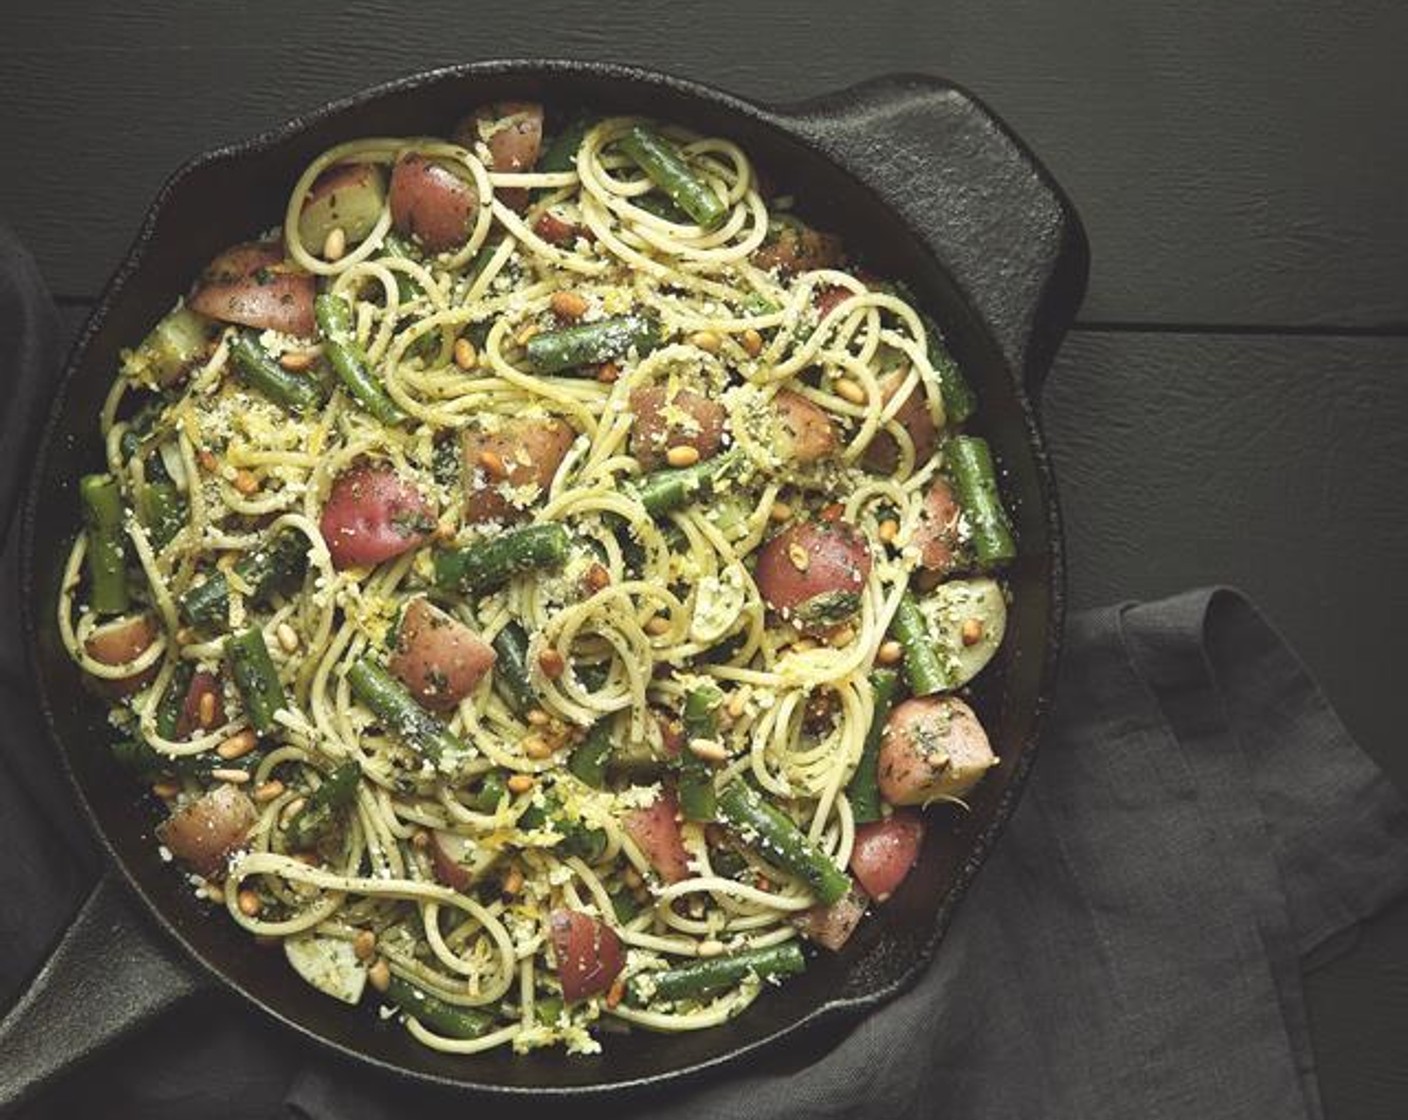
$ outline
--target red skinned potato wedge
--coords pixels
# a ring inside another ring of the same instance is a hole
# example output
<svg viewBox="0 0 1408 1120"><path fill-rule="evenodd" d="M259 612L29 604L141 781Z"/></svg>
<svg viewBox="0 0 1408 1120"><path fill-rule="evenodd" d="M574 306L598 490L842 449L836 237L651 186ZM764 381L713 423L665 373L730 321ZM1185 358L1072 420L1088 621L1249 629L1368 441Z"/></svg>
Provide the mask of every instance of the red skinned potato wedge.
<svg viewBox="0 0 1408 1120"><path fill-rule="evenodd" d="M481 140L489 147L489 168L498 172L518 172L531 170L536 164L541 150L544 112L541 103L512 101L487 104L477 109L457 126L454 136L456 142L471 150ZM528 202L528 190L521 187L497 188L496 195L510 208L521 212Z"/></svg>
<svg viewBox="0 0 1408 1120"><path fill-rule="evenodd" d="M869 545L862 533L843 521L827 522L802 522L782 530L760 548L754 575L758 588L768 605L804 630L824 630L853 615L859 606L859 596L870 573L872 561Z"/></svg>
<svg viewBox="0 0 1408 1120"><path fill-rule="evenodd" d="M532 502L520 503L512 491L530 485L538 487L537 499L542 497L575 439L575 431L560 419L525 417L507 421L496 432L467 427L463 436L464 477L466 490L465 520L470 523L520 520Z"/></svg>
<svg viewBox="0 0 1408 1120"><path fill-rule="evenodd" d="M497 853L477 845L473 839L447 830L431 830L429 848L436 880L462 893L472 888L497 859Z"/></svg>
<svg viewBox="0 0 1408 1120"><path fill-rule="evenodd" d="M431 710L451 710L472 691L497 660L494 650L471 629L421 596L411 601L403 613L394 649L388 661L389 671L401 680L419 704Z"/></svg>
<svg viewBox="0 0 1408 1120"><path fill-rule="evenodd" d="M936 800L960 798L969 793L988 770L997 764L985 731L972 709L957 697L938 695L909 699L895 708L887 722L877 764L881 796L893 806L923 805Z"/></svg>
<svg viewBox="0 0 1408 1120"><path fill-rule="evenodd" d="M784 457L802 464L809 464L826 458L834 454L838 444L836 430L828 414L820 407L801 394L784 389L773 398L773 407L777 415L777 430L775 444Z"/></svg>
<svg viewBox="0 0 1408 1120"><path fill-rule="evenodd" d="M926 497L912 539L912 544L919 549L921 565L925 568L945 575L956 566L959 543L958 526L961 510L948 480L937 478Z"/></svg>
<svg viewBox="0 0 1408 1120"><path fill-rule="evenodd" d="M668 450L673 447L693 447L701 460L714 456L721 448L727 412L723 405L698 393L685 389L672 392L664 386L646 386L632 391L629 404L636 418L630 437L630 451L648 471L665 465Z"/></svg>
<svg viewBox="0 0 1408 1120"><path fill-rule="evenodd" d="M382 168L370 163L348 163L334 165L321 173L311 186L300 211L299 234L309 252L320 253L332 229L341 229L349 245L359 243L371 233L385 203L386 190Z"/></svg>
<svg viewBox="0 0 1408 1120"><path fill-rule="evenodd" d="M277 242L253 242L234 246L215 258L198 280L187 301L192 310L221 321L308 338L317 332L314 314L315 279L311 274L299 271L286 261L282 245Z"/></svg>
<svg viewBox="0 0 1408 1120"><path fill-rule="evenodd" d="M85 650L91 658L105 665L122 665L135 659L157 639L158 631L152 617L143 614L118 618L96 627L85 642ZM155 664L129 677L114 679L90 677L94 689L102 695L111 699L118 699L136 692L156 677L160 664Z"/></svg>
<svg viewBox="0 0 1408 1120"><path fill-rule="evenodd" d="M828 906L817 906L802 912L792 919L792 923L807 939L832 951L839 951L847 942L864 916L869 901L864 890L859 885L853 884L852 889L838 901Z"/></svg>
<svg viewBox="0 0 1408 1120"><path fill-rule="evenodd" d="M189 738L198 728L205 730L222 725L226 719L220 679L214 674L201 670L192 676L176 726L176 738ZM212 720L207 724L203 724L200 718L200 710L204 695L212 695Z"/></svg>
<svg viewBox="0 0 1408 1120"><path fill-rule="evenodd" d="M682 842L677 799L672 792L665 791L647 808L634 810L623 819L623 827L649 861L665 883L675 883L690 877L689 856Z"/></svg>
<svg viewBox="0 0 1408 1120"><path fill-rule="evenodd" d="M425 497L414 486L400 478L389 464L368 464L355 467L339 476L334 483L320 520L320 528L336 568L378 564L420 545L436 527L434 511Z"/></svg>
<svg viewBox="0 0 1408 1120"><path fill-rule="evenodd" d="M917 382L894 415L894 421L907 432L914 446L916 466L926 463L934 454L938 441L938 430L923 386ZM899 464L899 449L896 439L882 428L864 451L862 462L867 469L880 473L892 473ZM903 370L896 370L878 380L883 404L887 405L903 385L908 374Z"/></svg>
<svg viewBox="0 0 1408 1120"><path fill-rule="evenodd" d="M212 875L218 871L229 854L242 845L258 818L257 810L250 798L233 785L221 784L175 812L156 829L158 838L177 857L201 875Z"/></svg>
<svg viewBox="0 0 1408 1120"><path fill-rule="evenodd" d="M429 252L436 253L456 249L466 242L474 225L480 201L476 187L455 169L415 153L406 153L398 159L392 170L389 195L393 225L401 234L416 238Z"/></svg>
<svg viewBox="0 0 1408 1120"><path fill-rule="evenodd" d="M549 919L550 934L556 962L556 968L566 1002L574 1002L607 991L624 966L624 950L618 937L608 926L587 914L577 911L559 909L552 912Z"/></svg>
<svg viewBox="0 0 1408 1120"><path fill-rule="evenodd" d="M844 260L843 243L837 235L817 231L794 220L778 223L765 242L752 255L753 264L764 270L776 269L785 274L789 274L839 266Z"/></svg>
<svg viewBox="0 0 1408 1120"><path fill-rule="evenodd" d="M924 821L918 812L911 809L900 809L886 819L857 825L850 861L850 870L863 888L876 902L883 902L890 897L907 875L918 857L924 834Z"/></svg>

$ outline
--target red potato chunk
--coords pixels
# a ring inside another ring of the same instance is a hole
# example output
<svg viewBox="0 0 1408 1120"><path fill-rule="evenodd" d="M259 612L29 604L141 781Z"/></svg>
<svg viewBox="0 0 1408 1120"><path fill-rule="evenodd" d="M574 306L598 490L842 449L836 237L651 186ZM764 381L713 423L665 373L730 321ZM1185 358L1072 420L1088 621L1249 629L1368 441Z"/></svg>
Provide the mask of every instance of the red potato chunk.
<svg viewBox="0 0 1408 1120"><path fill-rule="evenodd" d="M922 805L941 799L963 798L998 761L993 753L986 733L973 710L963 701L951 696L929 696L909 699L895 708L887 721L879 757L878 770L880 793L892 805Z"/></svg>
<svg viewBox="0 0 1408 1120"><path fill-rule="evenodd" d="M623 819L623 827L666 883L675 883L690 877L689 857L682 841L677 800L673 792L665 791L648 808L633 810Z"/></svg>
<svg viewBox="0 0 1408 1120"><path fill-rule="evenodd" d="M558 908L549 915L549 927L556 963L556 968L566 1002L575 1002L607 991L624 967L624 951L618 936L606 925L586 913Z"/></svg>
<svg viewBox="0 0 1408 1120"><path fill-rule="evenodd" d="M898 810L888 818L858 825L850 859L850 869L865 891L878 903L889 898L908 874L918 857L925 830L923 818L914 810Z"/></svg>
<svg viewBox="0 0 1408 1120"><path fill-rule="evenodd" d="M175 812L156 829L158 838L176 856L201 875L211 875L220 870L227 856L242 845L258 818L258 813L251 799L233 785L222 784Z"/></svg>
<svg viewBox="0 0 1408 1120"><path fill-rule="evenodd" d="M222 725L226 718L223 700L223 694L219 677L207 671L199 671L192 676L176 726L176 738L188 738L198 729L206 730ZM205 695L212 695L211 709L212 717L208 724L203 724L200 718L201 706Z"/></svg>
<svg viewBox="0 0 1408 1120"><path fill-rule="evenodd" d="M864 535L847 523L837 520L828 522L802 522L782 530L760 548L754 575L758 588L768 605L804 630L825 630L852 616L859 609L861 593L872 567L871 549Z"/></svg>
<svg viewBox="0 0 1408 1120"><path fill-rule="evenodd" d="M778 419L776 446L784 457L802 464L814 463L834 454L838 441L835 427L825 410L800 394L787 389L776 394L772 403Z"/></svg>
<svg viewBox="0 0 1408 1120"><path fill-rule="evenodd" d="M630 438L630 451L647 471L666 465L668 449L676 447L692 447L702 460L714 456L721 449L727 412L723 405L689 389L671 390L664 386L648 386L634 390L630 397L631 409L636 418Z"/></svg>
<svg viewBox="0 0 1408 1120"><path fill-rule="evenodd" d="M85 641L85 650L91 658L105 665L118 666L134 660L157 639L158 633L155 623L149 615L135 615L118 618L96 627ZM91 682L95 690L104 696L115 700L135 693L155 678L160 667L158 663L130 676L114 679L91 677Z"/></svg>
<svg viewBox="0 0 1408 1120"><path fill-rule="evenodd" d="M923 386L917 382L894 415L893 420L907 432L914 446L916 467L926 463L934 454L938 441L938 430ZM894 437L882 428L875 436L862 456L862 463L867 469L880 473L892 473L899 464L899 446ZM883 404L887 405L900 389L907 376L905 370L896 370L882 377L879 382Z"/></svg>
<svg viewBox="0 0 1408 1120"><path fill-rule="evenodd" d="M789 274L838 267L844 259L843 244L837 235L816 231L798 221L779 222L765 242L752 255L753 264L764 270L777 270L784 274Z"/></svg>
<svg viewBox="0 0 1408 1120"><path fill-rule="evenodd" d="M548 243L558 247L567 247L572 245L581 232L578 226L563 219L550 211L544 211L536 220L532 228L535 234Z"/></svg>
<svg viewBox="0 0 1408 1120"><path fill-rule="evenodd" d="M369 464L356 467L339 476L333 485L319 524L336 568L375 565L412 549L424 542L435 528L435 513L427 499L411 484L401 479L389 464Z"/></svg>
<svg viewBox="0 0 1408 1120"><path fill-rule="evenodd" d="M477 109L456 128L454 140L472 151L477 140L482 140L488 145L490 169L499 172L520 172L532 170L538 159L542 143L544 111L541 103L508 101L488 104ZM496 189L497 196L511 209L522 211L528 202L529 191L522 187L505 187Z"/></svg>
<svg viewBox="0 0 1408 1120"><path fill-rule="evenodd" d="M385 186L381 168L371 163L348 163L335 165L323 171L310 186L300 211L299 232L305 246L310 252L319 253L332 229L341 229L350 245L364 240L375 226L385 200Z"/></svg>
<svg viewBox="0 0 1408 1120"><path fill-rule="evenodd" d="M574 430L559 418L529 418L510 419L494 432L470 427L463 434L463 456L466 493L465 520L471 524L493 521L509 522L521 519L533 503L545 493L575 438ZM531 497L512 493L529 486L538 488Z"/></svg>
<svg viewBox="0 0 1408 1120"><path fill-rule="evenodd" d="M471 837L450 830L430 830L429 849L435 876L438 881L456 890L463 892L470 890L497 861L499 852L479 844Z"/></svg>
<svg viewBox="0 0 1408 1120"><path fill-rule="evenodd" d="M854 294L850 289L837 285L828 285L817 289L813 300L819 320L827 317L831 312L851 298Z"/></svg>
<svg viewBox="0 0 1408 1120"><path fill-rule="evenodd" d="M280 242L256 242L234 246L215 258L198 280L186 303L195 312L226 322L308 338L316 333L314 311L315 281L313 275L297 270L286 258Z"/></svg>
<svg viewBox="0 0 1408 1120"><path fill-rule="evenodd" d="M419 704L431 710L443 711L452 709L470 693L495 664L497 654L474 631L424 598L413 599L405 609L388 666L390 672L401 680Z"/></svg>
<svg viewBox="0 0 1408 1120"><path fill-rule="evenodd" d="M846 943L859 925L866 911L869 900L864 889L853 883L852 888L846 895L831 905L814 907L803 911L792 919L792 924L809 940L833 951L839 951Z"/></svg>
<svg viewBox="0 0 1408 1120"><path fill-rule="evenodd" d="M456 169L414 153L407 153L398 159L392 170L389 196L393 225L399 233L416 238L429 252L436 253L456 249L466 242L472 230L480 203L476 187Z"/></svg>
<svg viewBox="0 0 1408 1120"><path fill-rule="evenodd" d="M957 564L957 552L959 545L958 527L961 510L950 485L945 479L938 478L926 496L912 539L912 544L919 549L921 566L941 574L948 574Z"/></svg>

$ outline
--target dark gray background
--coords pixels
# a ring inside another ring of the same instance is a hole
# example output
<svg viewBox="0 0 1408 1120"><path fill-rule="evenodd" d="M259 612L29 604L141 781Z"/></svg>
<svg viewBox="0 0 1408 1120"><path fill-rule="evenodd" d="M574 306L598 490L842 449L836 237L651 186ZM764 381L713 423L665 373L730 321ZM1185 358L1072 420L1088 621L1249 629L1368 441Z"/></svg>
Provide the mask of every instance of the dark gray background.
<svg viewBox="0 0 1408 1120"><path fill-rule="evenodd" d="M788 102L892 70L925 70L966 84L1018 130L1064 185L1087 224L1093 254L1089 294L1046 390L1045 410L1067 521L1073 606L1161 596L1198 583L1231 582L1248 591L1300 651L1363 746L1408 790L1408 745L1399 731L1408 640L1408 512L1402 479L1408 466L1408 104L1408 8L1394 2L1084 0L1060 5L1040 0L778 5L718 0L696 6L529 0L500 5L362 0L314 11L286 3L122 5L69 0L6 10L0 42L0 216L29 244L74 330L129 242L162 178L197 151L255 133L330 97L421 68L488 57L560 56L610 59L662 68L762 100ZM1307 980L1326 1111L1331 1120L1402 1116L1408 1088L1408 904L1368 924L1357 947Z"/></svg>

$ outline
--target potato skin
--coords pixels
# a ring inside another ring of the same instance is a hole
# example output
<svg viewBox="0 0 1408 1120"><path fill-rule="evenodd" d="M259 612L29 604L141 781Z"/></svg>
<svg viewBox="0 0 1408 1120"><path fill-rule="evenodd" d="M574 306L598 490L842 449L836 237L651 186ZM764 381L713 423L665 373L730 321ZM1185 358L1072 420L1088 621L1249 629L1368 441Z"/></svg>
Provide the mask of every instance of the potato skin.
<svg viewBox="0 0 1408 1120"><path fill-rule="evenodd" d="M136 658L157 639L158 634L155 622L149 615L142 614L115 619L96 628L85 641L85 650L91 658L105 665L121 665ZM128 677L113 679L90 677L89 681L94 690L105 697L115 700L133 694L155 678L160 668L159 662L140 672Z"/></svg>
<svg viewBox="0 0 1408 1120"><path fill-rule="evenodd" d="M495 432L469 427L464 432L462 445L466 496L465 520L472 524L493 521L509 522L522 519L527 513L527 507L513 502L502 491L532 484L545 492L576 437L574 430L561 419L524 417L508 421ZM486 458L502 465L505 474L498 478L485 464Z"/></svg>
<svg viewBox="0 0 1408 1120"><path fill-rule="evenodd" d="M587 913L559 908L549 915L549 929L564 999L570 1003L607 991L623 967L625 956L621 942L613 930Z"/></svg>
<svg viewBox="0 0 1408 1120"><path fill-rule="evenodd" d="M227 855L241 845L258 818L258 812L250 798L232 784L221 784L175 812L156 829L158 838L178 858L202 875L211 875L219 870Z"/></svg>
<svg viewBox="0 0 1408 1120"><path fill-rule="evenodd" d="M920 550L920 566L940 574L947 574L957 566L957 551L959 546L958 525L961 509L947 479L937 478L926 496L911 543Z"/></svg>
<svg viewBox="0 0 1408 1120"><path fill-rule="evenodd" d="M666 883L674 883L690 877L687 852L683 845L678 819L678 802L673 792L665 791L647 808L632 810L623 821L623 827Z"/></svg>
<svg viewBox="0 0 1408 1120"><path fill-rule="evenodd" d="M839 266L844 260L843 243L837 235L817 231L799 222L782 223L765 243L752 254L752 261L758 267L765 270L778 269L783 275Z"/></svg>
<svg viewBox="0 0 1408 1120"><path fill-rule="evenodd" d="M541 150L544 114L541 103L509 101L486 104L477 109L457 125L454 135L455 142L472 151L479 139L484 139L490 154L489 167L498 172L518 172L531 170L536 164ZM514 211L525 210L529 197L528 189L521 187L500 187L495 190L496 196Z"/></svg>
<svg viewBox="0 0 1408 1120"><path fill-rule="evenodd" d="M449 167L414 153L407 153L398 159L392 170L389 195L393 224L399 233L417 238L428 251L435 253L456 249L465 243L472 229L480 202L475 186Z"/></svg>
<svg viewBox="0 0 1408 1120"><path fill-rule="evenodd" d="M634 390L630 397L630 405L636 419L630 436L630 450L647 471L665 466L667 451L672 447L692 446L698 453L701 460L714 456L722 447L726 410L720 403L686 388L672 392L663 386L646 386Z"/></svg>
<svg viewBox="0 0 1408 1120"><path fill-rule="evenodd" d="M917 382L895 414L894 419L909 435L914 446L916 467L925 463L932 458L938 444L938 430L929 407L927 395L922 385ZM884 474L892 473L899 464L899 447L894 437L882 429L869 444L862 457L862 463L867 469ZM883 404L888 404L900 389L907 375L903 370L896 370L878 380Z"/></svg>
<svg viewBox="0 0 1408 1120"><path fill-rule="evenodd" d="M888 719L880 750L878 771L881 796L893 806L922 805L943 798L960 798L968 794L988 770L997 764L986 733L972 709L957 697L938 695L909 699L895 708Z"/></svg>
<svg viewBox="0 0 1408 1120"><path fill-rule="evenodd" d="M772 402L777 415L779 429L777 443L784 456L802 464L810 464L834 455L838 442L835 427L826 411L801 394L785 389L775 395Z"/></svg>
<svg viewBox="0 0 1408 1120"><path fill-rule="evenodd" d="M850 861L851 872L873 899L881 903L891 896L908 874L918 857L925 831L924 819L913 809L899 809L886 819L857 825Z"/></svg>
<svg viewBox="0 0 1408 1120"><path fill-rule="evenodd" d="M394 649L388 661L389 671L403 682L419 704L431 710L442 711L453 709L465 696L469 695L496 661L495 651L468 627L421 596L411 601L404 610Z"/></svg>
<svg viewBox="0 0 1408 1120"><path fill-rule="evenodd" d="M303 337L312 337L316 332L314 313L315 280L311 274L299 271L286 261L282 243L271 241L246 243L234 246L216 257L204 271L187 299L187 305L196 312L226 322Z"/></svg>
<svg viewBox="0 0 1408 1120"><path fill-rule="evenodd" d="M832 905L813 907L802 912L792 919L792 923L809 940L833 951L840 951L859 925L866 912L869 900L865 891L860 885L853 883L852 890Z"/></svg>
<svg viewBox="0 0 1408 1120"><path fill-rule="evenodd" d="M419 546L436 526L434 512L426 498L414 486L400 478L388 463L358 465L338 476L332 487L320 519L320 528L335 566L340 569L380 563Z"/></svg>
<svg viewBox="0 0 1408 1120"><path fill-rule="evenodd" d="M789 526L766 542L759 551L754 576L759 590L769 606L804 630L824 630L849 618L859 608L859 597L872 567L871 551L865 536L858 530L843 521L824 522L808 521Z"/></svg>

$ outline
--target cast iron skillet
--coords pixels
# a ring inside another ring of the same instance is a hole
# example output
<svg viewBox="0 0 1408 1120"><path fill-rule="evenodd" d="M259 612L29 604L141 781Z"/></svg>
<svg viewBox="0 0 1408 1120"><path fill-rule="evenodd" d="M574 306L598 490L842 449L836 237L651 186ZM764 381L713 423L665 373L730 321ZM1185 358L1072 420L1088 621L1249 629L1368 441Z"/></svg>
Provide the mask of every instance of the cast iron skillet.
<svg viewBox="0 0 1408 1120"><path fill-rule="evenodd" d="M929 77L895 75L790 107L763 107L702 85L630 67L573 62L480 63L419 75L353 96L254 139L196 159L167 182L82 335L63 377L28 497L24 537L25 619L40 702L78 798L116 868L97 887L32 988L0 1028L0 1048L7 1053L0 1103L17 1100L65 1066L203 986L225 985L282 1022L347 1056L413 1079L505 1094L568 1095L651 1084L717 1069L802 1030L874 1009L912 981L935 950L950 916L1015 805L1054 680L1062 611L1062 551L1054 485L1031 402L1084 289L1088 253L1079 219L1046 172L994 116L965 92ZM403 1029L324 997L296 978L286 964L195 898L182 876L158 859L150 809L109 757L103 706L89 698L59 641L52 608L65 555L79 521L75 480L102 463L95 422L121 347L140 337L217 251L279 221L289 185L310 158L332 144L357 136L444 133L469 106L506 97L658 116L736 139L799 197L809 218L841 233L877 273L908 279L938 320L981 399L980 429L995 447L1022 546L1010 576L1015 602L1004 652L977 699L1003 765L977 788L969 814L944 818L905 884L838 956L822 953L807 971L721 1028L691 1034L607 1039L602 1056L570 1059L557 1052L450 1057L422 1048Z"/></svg>

